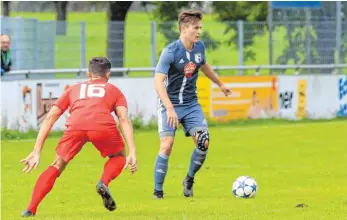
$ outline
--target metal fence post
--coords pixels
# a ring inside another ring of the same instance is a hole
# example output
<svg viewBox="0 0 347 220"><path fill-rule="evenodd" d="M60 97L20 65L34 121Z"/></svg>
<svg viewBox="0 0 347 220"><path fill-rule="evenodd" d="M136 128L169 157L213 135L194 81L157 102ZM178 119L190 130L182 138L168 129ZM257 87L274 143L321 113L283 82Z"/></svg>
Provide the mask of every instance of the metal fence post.
<svg viewBox="0 0 347 220"><path fill-rule="evenodd" d="M81 49L80 60L80 68L85 68L86 66L86 24L83 20L81 23L80 21L80 42Z"/></svg>
<svg viewBox="0 0 347 220"><path fill-rule="evenodd" d="M16 69L21 69L21 65L20 67L21 61L21 46L20 46L22 39L22 33L23 29L22 24L22 18L18 17L16 17L16 36L15 59L16 59L14 63L16 64L14 65Z"/></svg>
<svg viewBox="0 0 347 220"><path fill-rule="evenodd" d="M34 43L35 47L34 45L34 67L35 69L39 68L39 46L38 41L40 36L39 35L39 26L38 28L39 23L37 19L35 19L35 30L34 30L35 32L34 37L35 35Z"/></svg>
<svg viewBox="0 0 347 220"><path fill-rule="evenodd" d="M243 49L244 43L244 24L242 20L238 20L240 21L237 21L238 33L238 50L239 62L239 66L243 66ZM243 69L239 69L239 75L243 75Z"/></svg>
<svg viewBox="0 0 347 220"><path fill-rule="evenodd" d="M273 30L273 14L272 3L270 0L268 3L268 16L267 21L268 21L269 39L269 65L272 65L273 63ZM272 75L272 69L270 69L270 75Z"/></svg>
<svg viewBox="0 0 347 220"><path fill-rule="evenodd" d="M155 67L156 65L156 34L157 30L156 23L154 20L151 24L151 63L152 65L150 66Z"/></svg>
<svg viewBox="0 0 347 220"><path fill-rule="evenodd" d="M305 7L306 24L306 53L307 57L306 64L311 64L311 13L310 9L306 8ZM309 68L308 73L310 73L311 72Z"/></svg>
<svg viewBox="0 0 347 220"><path fill-rule="evenodd" d="M50 59L52 63L51 64L52 68L56 68L56 60L55 62L56 54L55 56L56 51L55 47L56 37L56 21L49 21L47 22L52 24L47 27L50 27L51 33L50 39L49 39L51 43L50 46L50 51L51 51L50 55ZM53 30L52 28L53 26Z"/></svg>
<svg viewBox="0 0 347 220"><path fill-rule="evenodd" d="M336 64L341 64L341 47L342 29L342 25L341 18L342 20L341 10L341 1L336 1L336 46L337 56L337 60ZM341 74L341 70L339 67L337 70L337 74Z"/></svg>

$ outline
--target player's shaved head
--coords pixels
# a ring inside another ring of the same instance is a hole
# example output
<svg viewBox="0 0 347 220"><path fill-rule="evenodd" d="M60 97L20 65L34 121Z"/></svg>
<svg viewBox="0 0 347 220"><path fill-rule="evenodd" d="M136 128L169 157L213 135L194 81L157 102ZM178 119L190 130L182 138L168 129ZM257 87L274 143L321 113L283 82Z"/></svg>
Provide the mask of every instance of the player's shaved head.
<svg viewBox="0 0 347 220"><path fill-rule="evenodd" d="M89 65L88 70L91 74L103 77L106 77L110 71L111 67L111 64L109 60L105 57L94 57L89 61Z"/></svg>
<svg viewBox="0 0 347 220"><path fill-rule="evenodd" d="M198 21L201 21L203 17L203 15L200 11L188 10L189 11L184 11L179 14L178 25L179 23L179 30L181 30L181 26L184 24L194 24Z"/></svg>

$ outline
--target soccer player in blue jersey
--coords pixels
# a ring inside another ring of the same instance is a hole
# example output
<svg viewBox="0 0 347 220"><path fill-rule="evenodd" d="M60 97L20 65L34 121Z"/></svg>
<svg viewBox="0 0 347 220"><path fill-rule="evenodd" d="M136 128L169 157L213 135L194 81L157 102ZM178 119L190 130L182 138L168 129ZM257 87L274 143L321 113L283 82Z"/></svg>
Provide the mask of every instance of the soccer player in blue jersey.
<svg viewBox="0 0 347 220"><path fill-rule="evenodd" d="M231 89L222 83L214 72L210 65L206 63L205 49L205 45L200 39L202 26L201 22L203 15L197 11L185 11L179 14L179 27L180 35L179 39L166 46L162 52L155 72L155 88L159 96L158 115L158 129L160 140L160 149L155 163L154 176L155 187L154 192L154 198L163 199L163 185L168 169L168 161L173 146L175 133L180 122L182 124L186 136L192 136L195 146L196 146L192 154L189 169L186 177L183 182L185 196L189 197L193 196L193 189L194 177L205 161L209 145L209 138L208 126L200 105L197 99L197 89L196 85L199 68L210 79L219 86L222 92L227 96L231 93Z"/></svg>

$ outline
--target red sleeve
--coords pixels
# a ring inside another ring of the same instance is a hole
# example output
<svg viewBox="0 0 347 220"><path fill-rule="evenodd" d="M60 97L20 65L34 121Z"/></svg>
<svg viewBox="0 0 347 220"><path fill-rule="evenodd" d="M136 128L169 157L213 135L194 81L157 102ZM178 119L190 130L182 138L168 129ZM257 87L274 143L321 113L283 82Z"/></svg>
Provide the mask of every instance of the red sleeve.
<svg viewBox="0 0 347 220"><path fill-rule="evenodd" d="M63 94L62 96L58 98L54 104L54 105L58 107L64 112L65 112L70 105L70 102L69 97L71 89L67 89Z"/></svg>
<svg viewBox="0 0 347 220"><path fill-rule="evenodd" d="M126 98L125 97L123 93L117 88L116 89L116 95L117 99L116 97L115 107L119 106L123 106L128 107Z"/></svg>

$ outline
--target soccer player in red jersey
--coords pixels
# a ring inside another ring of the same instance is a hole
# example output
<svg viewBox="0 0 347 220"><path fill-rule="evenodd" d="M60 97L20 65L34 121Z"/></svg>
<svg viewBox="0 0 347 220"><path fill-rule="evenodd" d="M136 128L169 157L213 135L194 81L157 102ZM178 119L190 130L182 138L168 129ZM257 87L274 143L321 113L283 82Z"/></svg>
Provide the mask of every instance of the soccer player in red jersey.
<svg viewBox="0 0 347 220"><path fill-rule="evenodd" d="M70 116L66 123L66 129L56 149L56 159L39 177L34 188L31 200L27 208L22 214L23 217L34 216L40 203L53 187L56 180L61 174L67 165L82 148L86 142L91 142L97 149L100 153L102 157L109 157L108 161L105 163L104 170L96 187L97 192L102 198L105 208L111 211L116 210L116 205L108 188L109 183L119 175L124 168L130 167L131 174L137 171L136 150L133 138L133 130L131 122L128 116L127 103L126 99L120 90L115 86L107 82L110 76L111 65L108 59L103 57L96 57L89 61L88 77L91 78L85 82L77 84L67 89L60 98L56 101L44 120L40 128L33 151L24 159L20 161L26 165L23 171L28 173L39 165L41 152L46 139L49 134L52 127L61 115L70 107ZM123 140L117 128L116 122L110 112L115 112L119 120L119 124L129 149L129 154L127 158L126 157Z"/></svg>

